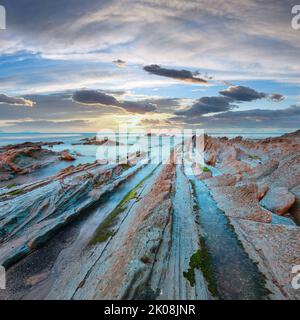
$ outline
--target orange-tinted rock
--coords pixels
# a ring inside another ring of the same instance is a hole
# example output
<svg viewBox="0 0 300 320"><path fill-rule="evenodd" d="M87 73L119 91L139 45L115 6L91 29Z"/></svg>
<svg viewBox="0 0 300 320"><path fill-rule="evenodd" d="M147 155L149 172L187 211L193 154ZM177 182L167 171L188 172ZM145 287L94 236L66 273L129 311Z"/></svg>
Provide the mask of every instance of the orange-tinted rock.
<svg viewBox="0 0 300 320"><path fill-rule="evenodd" d="M272 188L267 192L266 196L262 199L260 203L266 208L271 211L280 215L281 215L287 212L294 205L295 201L296 200L295 195L288 191L288 189L284 187L275 187L277 188Z"/></svg>
<svg viewBox="0 0 300 320"><path fill-rule="evenodd" d="M265 183L258 183L257 185L258 189L257 192L257 196L258 200L261 200L265 195L268 191L269 190L269 186Z"/></svg>
<svg viewBox="0 0 300 320"><path fill-rule="evenodd" d="M224 175L217 176L212 178L205 182L209 187L213 187L230 186L234 186L238 180L238 176L233 175L229 174L222 174Z"/></svg>
<svg viewBox="0 0 300 320"><path fill-rule="evenodd" d="M24 174L29 173L37 169L48 165L58 159L56 153L50 150L41 148L40 146L35 146L33 147L20 148L12 149L8 149L10 150L0 152L0 181L5 179L6 175L13 176L17 174Z"/></svg>
<svg viewBox="0 0 300 320"><path fill-rule="evenodd" d="M73 161L77 159L71 155L70 154L68 151L62 151L60 155L61 160L68 161Z"/></svg>
<svg viewBox="0 0 300 320"><path fill-rule="evenodd" d="M248 184L250 185L235 186L217 187L211 188L211 193L213 197L217 203L220 209L224 211L227 216L260 222L271 222L272 218L271 213L266 210L261 209L258 202L257 198L257 186L254 184Z"/></svg>
<svg viewBox="0 0 300 320"><path fill-rule="evenodd" d="M290 210L291 215L292 215L298 224L299 226L300 224L300 185L289 191L294 194L296 199L295 204L293 206Z"/></svg>

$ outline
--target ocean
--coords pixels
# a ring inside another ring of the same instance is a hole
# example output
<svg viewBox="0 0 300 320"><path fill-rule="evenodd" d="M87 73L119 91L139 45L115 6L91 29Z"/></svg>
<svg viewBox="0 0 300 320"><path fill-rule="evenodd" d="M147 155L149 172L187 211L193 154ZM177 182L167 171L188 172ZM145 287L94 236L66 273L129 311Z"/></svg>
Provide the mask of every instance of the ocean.
<svg viewBox="0 0 300 320"><path fill-rule="evenodd" d="M46 142L61 141L67 144L71 144L79 142L82 139L94 136L97 134L95 133L6 133L0 132L0 146L5 146L11 144L16 144L26 142ZM237 136L242 136L245 138L257 139L261 139L269 137L276 137L281 135L286 132L257 133L253 132L245 133L233 133L217 132L215 133L209 133L210 135L215 136L226 136L229 138L233 138ZM134 136L133 134L130 136Z"/></svg>

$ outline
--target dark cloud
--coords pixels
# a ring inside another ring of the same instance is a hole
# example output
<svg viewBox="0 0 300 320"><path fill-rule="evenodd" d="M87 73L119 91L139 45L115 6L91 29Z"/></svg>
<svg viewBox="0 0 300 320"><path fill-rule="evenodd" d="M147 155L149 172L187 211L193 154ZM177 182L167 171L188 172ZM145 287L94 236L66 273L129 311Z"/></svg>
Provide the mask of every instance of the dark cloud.
<svg viewBox="0 0 300 320"><path fill-rule="evenodd" d="M220 94L229 98L235 101L244 102L248 102L260 99L267 98L268 98L274 102L279 102L284 100L284 96L281 94L276 93L270 94L265 93L263 92L259 92L251 88L243 86L240 86L230 85L230 87L224 90L219 92Z"/></svg>
<svg viewBox="0 0 300 320"><path fill-rule="evenodd" d="M225 90L218 92L222 95L226 97L230 98L235 101L247 101L245 102L253 101L259 99L265 98L268 96L267 94L262 92L258 92L255 90L251 88L243 86L231 86Z"/></svg>
<svg viewBox="0 0 300 320"><path fill-rule="evenodd" d="M281 94L273 93L275 94L270 95L269 97L272 101L276 102L280 102L284 100L286 98Z"/></svg>
<svg viewBox="0 0 300 320"><path fill-rule="evenodd" d="M55 94L47 94L43 95L39 94L31 95L26 95L23 97L27 100L35 101L35 105L34 108L22 107L16 105L0 104L0 118L2 121L30 119L41 120L71 120L75 118L77 119L92 118L100 117L104 114L113 114L122 113L121 109L114 109L109 106L96 107L92 105L82 105L73 101L71 98L71 93L59 93Z"/></svg>
<svg viewBox="0 0 300 320"><path fill-rule="evenodd" d="M229 111L237 107L234 103L248 102L260 99L269 97L273 101L277 102L282 100L285 98L279 94L275 94L269 95L265 93L257 91L251 88L243 86L233 86L233 85L220 92L221 96L211 97L203 97L197 100L190 108L182 110L175 112L176 115L190 117L206 115L212 113L221 113Z"/></svg>
<svg viewBox="0 0 300 320"><path fill-rule="evenodd" d="M21 106L33 107L34 106L34 102L28 99L27 99L20 97L11 97L4 94L0 94L0 104L14 105Z"/></svg>
<svg viewBox="0 0 300 320"><path fill-rule="evenodd" d="M210 116L198 116L190 117L180 116L172 118L169 120L175 123L180 123L184 125L195 125L202 128L265 128L269 127L276 128L299 128L300 120L300 105L293 105L288 108L275 110L263 109L258 109L243 111L230 111Z"/></svg>
<svg viewBox="0 0 300 320"><path fill-rule="evenodd" d="M90 105L98 105L111 106L121 108L129 112L134 113L138 113L143 114L149 112L153 112L157 110L157 106L155 104L145 101L119 101L114 97L103 92L95 90L82 90L76 91L73 95L72 99L76 102L81 104Z"/></svg>
<svg viewBox="0 0 300 320"><path fill-rule="evenodd" d="M143 67L146 72L160 76L171 78L193 83L203 83L201 84L207 83L207 80L200 78L196 77L193 73L187 70L180 70L163 68L158 65L153 64L155 65L150 65Z"/></svg>
<svg viewBox="0 0 300 320"><path fill-rule="evenodd" d="M173 113L180 108L183 104L183 100L179 98L150 98L145 100L147 102L153 104L157 106L157 111L163 113Z"/></svg>
<svg viewBox="0 0 300 320"><path fill-rule="evenodd" d="M116 60L113 61L113 62L116 66L120 68L124 68L126 66L126 62L120 59Z"/></svg>
<svg viewBox="0 0 300 320"><path fill-rule="evenodd" d="M82 90L74 92L73 97L72 96L73 101L83 104L92 105L96 105L98 104L110 106L117 106L119 107L120 105L117 99L111 95L109 95L100 91L92 90Z"/></svg>
<svg viewBox="0 0 300 320"><path fill-rule="evenodd" d="M135 102L137 101L124 101L122 102L121 103L121 107L127 111L129 112L136 113L140 113L153 112L157 110L157 106L155 104L147 102L141 101Z"/></svg>
<svg viewBox="0 0 300 320"><path fill-rule="evenodd" d="M199 116L211 113L216 113L228 111L236 107L235 105L231 104L232 100L232 99L225 97L220 97L203 97L199 99L188 109L183 110L175 112L176 115L181 115L190 117Z"/></svg>

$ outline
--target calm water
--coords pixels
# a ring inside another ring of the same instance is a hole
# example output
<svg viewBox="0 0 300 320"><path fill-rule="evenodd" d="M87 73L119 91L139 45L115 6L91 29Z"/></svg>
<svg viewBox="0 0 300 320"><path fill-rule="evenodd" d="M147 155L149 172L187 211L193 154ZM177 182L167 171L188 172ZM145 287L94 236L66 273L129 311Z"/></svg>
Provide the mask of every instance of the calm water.
<svg viewBox="0 0 300 320"><path fill-rule="evenodd" d="M49 149L59 152L63 150L67 150L75 156L76 160L71 163L64 161L57 162L49 166L37 170L30 174L18 176L14 179L9 181L10 185L12 183L23 184L30 180L40 180L56 174L61 170L71 165L76 166L80 164L92 163L99 159L105 159L109 158L117 159L116 152L121 157L129 153L133 153L138 150L147 152L149 158L156 157L160 163L163 158L167 158L172 147L183 140L177 137L172 140L170 137L164 136L160 137L156 136L148 137L143 135L139 136L135 134L131 134L127 135L121 134L117 137L114 135L109 136L103 132L103 137L108 136L110 140L119 140L121 145L117 148L114 146L101 147L93 145L73 145L81 142L79 140L96 136L96 133L18 133L4 133L0 132L0 146L10 145L28 142L54 142L58 141L64 143L61 145L56 145ZM283 132L275 133L247 133L243 135L246 138L260 139L272 136L280 136ZM226 135L231 138L240 135L240 133L232 133ZM225 133L209 133L214 136L226 136ZM0 187L6 185L7 182L0 182ZM151 148L148 147L150 144Z"/></svg>
<svg viewBox="0 0 300 320"><path fill-rule="evenodd" d="M75 156L76 160L71 162L65 161L59 161L35 171L29 174L16 176L15 178L8 181L0 181L0 187L12 184L22 184L47 178L58 173L61 170L72 165L76 166L80 164L93 163L97 160L102 159L117 159L118 154L121 158L129 153L131 154L137 151L144 151L148 153L149 159L157 159L154 163L159 163L169 156L169 152L174 144L179 143L182 139L171 139L168 137L153 137L130 135L120 135L119 137L103 134L103 138L107 136L110 140L119 141L121 145L117 147L115 146L80 145L81 139L90 138L96 135L95 133L0 133L0 146L10 145L28 142L63 142L63 144L50 147L43 147L58 152L68 150L71 154ZM151 148L147 148L150 144Z"/></svg>
<svg viewBox="0 0 300 320"><path fill-rule="evenodd" d="M9 144L13 144L22 143L27 141L32 142L37 142L41 141L44 142L61 141L70 144L78 142L82 139L89 137L95 136L97 133L4 133L0 132L0 146L4 146ZM268 137L275 137L284 134L284 132L262 133L255 133L251 132L242 134L240 133L225 133L219 132L221 133L209 133L210 135L215 136L226 136L230 138L233 138L237 136L242 136L246 138L261 139ZM134 135L131 136L134 137Z"/></svg>
<svg viewBox="0 0 300 320"><path fill-rule="evenodd" d="M199 212L201 228L204 232L205 244L211 256L212 262L212 268L218 291L218 297L221 299L230 300L234 299L241 300L258 300L267 299L268 293L264 286L264 278L260 273L256 265L249 257L239 242L233 228L229 226L228 218L225 215L217 206L210 194L209 190L203 181L200 181L193 176L189 176L190 180L193 182L196 194L195 194L199 208Z"/></svg>

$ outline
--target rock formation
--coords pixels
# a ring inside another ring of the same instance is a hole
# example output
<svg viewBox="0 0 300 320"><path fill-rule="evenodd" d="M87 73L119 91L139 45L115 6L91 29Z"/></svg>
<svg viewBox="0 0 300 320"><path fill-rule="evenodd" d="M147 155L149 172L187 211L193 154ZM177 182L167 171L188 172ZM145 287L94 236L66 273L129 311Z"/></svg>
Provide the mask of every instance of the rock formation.
<svg viewBox="0 0 300 320"><path fill-rule="evenodd" d="M75 157L71 155L67 150L61 152L57 152L42 147L45 146L50 146L61 144L57 142L44 144L45 143L28 143L21 144L14 146L0 147L0 181L4 181L12 179L17 176L27 174L32 172L36 170L47 166L61 160L68 161L74 161Z"/></svg>
<svg viewBox="0 0 300 320"><path fill-rule="evenodd" d="M182 155L180 146L176 147L168 163L154 165L148 162L144 153L130 155L120 163L98 162L68 167L50 177L21 185L13 185L0 188L0 263L7 268L7 290L0 292L0 299L218 299L215 289L217 280L211 266L218 263L206 246L206 230L214 230L212 224L220 220L208 220L213 206L218 212L216 219L222 218L223 228L230 228L234 237L240 240L239 251L257 264L257 268L266 278L260 285L269 290L268 297L274 299L300 299L299 292L292 288L292 265L300 265L300 228L295 223L299 222L300 192L300 145L299 132L280 137L256 140L239 137L235 139L204 137L205 155L205 165L193 164ZM43 145L26 143L21 145L0 148L0 179L9 179L16 175L32 171L56 161L72 161L75 157L67 151L57 152L47 149ZM204 231L199 213L201 204L195 194L203 192L205 205L209 228ZM222 238L214 239L212 233L211 238L217 250L223 245ZM96 144L96 138L84 140L82 144ZM189 165L194 175L192 180L186 170ZM195 189L195 181L206 188ZM98 143L110 144L109 139ZM174 163L174 159L186 160Z"/></svg>

